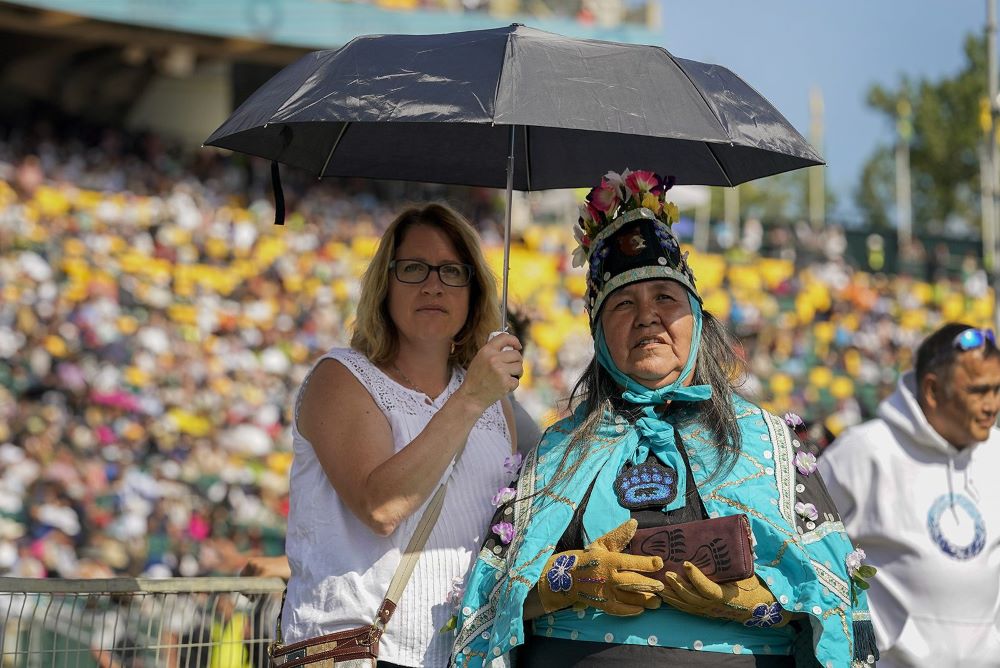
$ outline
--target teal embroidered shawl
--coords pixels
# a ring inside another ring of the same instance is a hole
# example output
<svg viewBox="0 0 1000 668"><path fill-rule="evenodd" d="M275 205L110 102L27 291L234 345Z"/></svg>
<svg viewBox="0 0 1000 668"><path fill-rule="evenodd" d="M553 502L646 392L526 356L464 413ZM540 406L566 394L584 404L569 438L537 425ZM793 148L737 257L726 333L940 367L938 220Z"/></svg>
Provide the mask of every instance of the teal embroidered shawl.
<svg viewBox="0 0 1000 668"><path fill-rule="evenodd" d="M768 413L735 395L732 400L742 439L741 455L728 475L711 477L718 465L711 431L693 420L678 430L689 456L691 470L706 509L711 517L744 513L749 517L755 540L755 571L786 610L806 614L813 630L813 653L820 666L864 666L873 651L866 597L851 584L845 560L853 548L838 515L830 511L809 524L794 511L797 495L806 488L793 460L803 446L782 419ZM584 418L582 408L549 429L538 446L526 459L517 483L517 501L500 511L515 527L514 539L506 548L488 541L470 573L459 615L452 665L478 667L524 643L523 604L587 489L605 466L620 466L625 428L622 418L607 419L572 475L562 475L552 488L540 493L556 474L575 428ZM587 513L588 522L604 523L587 529L589 535L601 535L620 524L620 514L609 508L607 513ZM583 450L575 447L563 465L563 472L573 467ZM825 490L814 471L810 487Z"/></svg>

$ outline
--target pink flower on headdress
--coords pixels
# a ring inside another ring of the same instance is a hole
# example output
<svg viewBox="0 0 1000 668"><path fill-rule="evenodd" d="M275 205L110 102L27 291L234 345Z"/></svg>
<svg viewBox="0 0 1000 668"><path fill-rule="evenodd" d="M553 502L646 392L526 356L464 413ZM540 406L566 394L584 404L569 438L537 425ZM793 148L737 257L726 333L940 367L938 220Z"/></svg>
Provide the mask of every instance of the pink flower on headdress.
<svg viewBox="0 0 1000 668"><path fill-rule="evenodd" d="M606 216L595 206L590 202L586 202L585 206L588 210L593 227L593 234L595 234L606 220Z"/></svg>
<svg viewBox="0 0 1000 668"><path fill-rule="evenodd" d="M621 174L611 171L605 174L604 179L610 182L617 187L619 193L619 197L623 200L627 199L628 193L626 190L626 180L631 173L627 167Z"/></svg>
<svg viewBox="0 0 1000 668"><path fill-rule="evenodd" d="M658 177L654 172L648 171L636 171L630 173L625 180L625 184L631 193L637 195L642 195L648 193L653 193L660 188L660 181Z"/></svg>
<svg viewBox="0 0 1000 668"><path fill-rule="evenodd" d="M586 200L598 211L607 215L611 215L614 210L618 207L622 200L618 187L606 179L603 179L600 185L591 190Z"/></svg>

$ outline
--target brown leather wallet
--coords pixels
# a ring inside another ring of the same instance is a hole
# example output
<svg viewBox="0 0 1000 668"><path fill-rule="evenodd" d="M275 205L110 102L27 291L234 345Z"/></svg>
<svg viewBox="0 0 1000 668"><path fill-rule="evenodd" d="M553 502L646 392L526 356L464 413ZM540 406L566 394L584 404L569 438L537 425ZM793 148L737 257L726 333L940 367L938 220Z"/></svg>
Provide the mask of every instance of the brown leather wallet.
<svg viewBox="0 0 1000 668"><path fill-rule="evenodd" d="M740 514L692 522L640 529L636 533L625 550L631 554L662 557L665 567L651 576L662 580L666 571L684 574L683 562L690 561L710 579L718 584L746 579L753 575L753 553L751 541L752 534L747 516Z"/></svg>

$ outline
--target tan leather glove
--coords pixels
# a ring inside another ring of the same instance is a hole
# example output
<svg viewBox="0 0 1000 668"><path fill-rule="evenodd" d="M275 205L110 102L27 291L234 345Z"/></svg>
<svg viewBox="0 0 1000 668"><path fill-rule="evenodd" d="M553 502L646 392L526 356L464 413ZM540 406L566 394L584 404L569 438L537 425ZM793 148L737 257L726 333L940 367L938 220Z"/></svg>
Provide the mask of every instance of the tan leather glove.
<svg viewBox="0 0 1000 668"><path fill-rule="evenodd" d="M637 529L637 521L632 519L596 540L584 550L572 550L554 554L547 562L537 585L540 601L546 613L572 606L582 608L589 605L617 616L635 616L647 609L659 608L662 600L656 595L664 589L663 582L639 574L657 571L662 568L662 558L625 554L621 551L629 542Z"/></svg>
<svg viewBox="0 0 1000 668"><path fill-rule="evenodd" d="M721 585L711 581L695 566L689 562L684 562L686 580L669 571L665 573L666 588L659 594L662 599L673 607L693 615L735 621L749 627L767 628L785 626L791 619L793 614L784 610L757 575L746 579Z"/></svg>

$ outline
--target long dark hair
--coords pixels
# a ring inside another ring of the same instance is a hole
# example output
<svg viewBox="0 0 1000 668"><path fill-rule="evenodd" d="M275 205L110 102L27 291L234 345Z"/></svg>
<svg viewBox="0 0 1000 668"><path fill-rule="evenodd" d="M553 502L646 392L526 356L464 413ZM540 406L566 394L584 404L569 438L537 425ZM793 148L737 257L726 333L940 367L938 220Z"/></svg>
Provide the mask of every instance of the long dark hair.
<svg viewBox="0 0 1000 668"><path fill-rule="evenodd" d="M676 415L680 423L699 422L713 432L718 465L711 477L728 472L737 460L741 447L741 438L731 397L747 375L747 364L737 355L735 342L721 323L707 311L703 311L701 342L694 372L693 383L709 385L713 389L711 398L694 405L692 410L682 410ZM631 420L637 416L637 409L620 398L621 389L597 360L596 354L571 393L570 406L584 405L586 418L574 434L568 451L586 446L593 438L604 414L607 410Z"/></svg>

